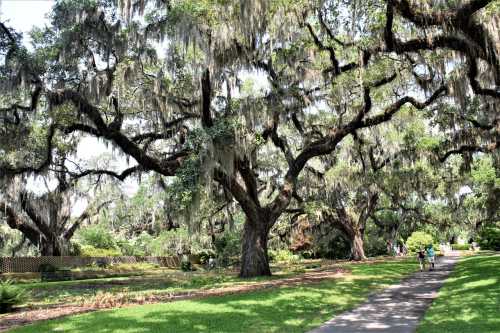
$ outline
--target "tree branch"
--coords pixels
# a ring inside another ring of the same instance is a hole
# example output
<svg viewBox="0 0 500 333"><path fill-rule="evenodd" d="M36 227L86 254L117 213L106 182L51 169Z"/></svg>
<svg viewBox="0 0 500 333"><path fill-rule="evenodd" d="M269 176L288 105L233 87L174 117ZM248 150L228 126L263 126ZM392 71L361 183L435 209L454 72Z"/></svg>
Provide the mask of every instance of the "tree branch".
<svg viewBox="0 0 500 333"><path fill-rule="evenodd" d="M201 80L202 94L202 123L204 127L213 127L213 120L212 120L210 107L211 101L211 93L210 72L208 68L204 72Z"/></svg>
<svg viewBox="0 0 500 333"><path fill-rule="evenodd" d="M439 157L439 161L442 163L446 161L451 155L463 154L467 152L473 153L476 152L481 152L485 153L490 152L496 150L499 146L499 142L495 142L489 145L480 146L476 145L463 145L456 149L453 149L448 151L443 155Z"/></svg>
<svg viewBox="0 0 500 333"><path fill-rule="evenodd" d="M6 217L6 221L8 226L12 229L18 230L24 235L28 238L33 245L37 245L39 241L39 232L34 228L24 221L21 217L17 215L16 211L9 205L5 201L0 201L0 213L4 213Z"/></svg>
<svg viewBox="0 0 500 333"><path fill-rule="evenodd" d="M71 102L78 110L81 113L87 116L91 120L99 134L103 137L114 142L119 147L127 154L133 157L142 166L144 171L151 170L155 171L165 176L173 176L182 163L182 159L187 156L188 152L180 152L170 158L160 160L148 155L137 145L126 136L118 130L111 128L106 124L97 108L91 104L77 92L70 90L62 90L48 93L49 100L52 106L62 105L67 102Z"/></svg>

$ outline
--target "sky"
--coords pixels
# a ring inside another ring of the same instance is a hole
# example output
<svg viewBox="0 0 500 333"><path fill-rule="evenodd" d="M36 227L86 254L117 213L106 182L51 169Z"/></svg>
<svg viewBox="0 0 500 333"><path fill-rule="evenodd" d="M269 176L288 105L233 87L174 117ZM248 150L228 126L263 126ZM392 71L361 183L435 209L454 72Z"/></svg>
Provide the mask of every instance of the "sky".
<svg viewBox="0 0 500 333"><path fill-rule="evenodd" d="M46 16L54 2L53 0L0 0L0 19L4 22L9 23L6 25L13 27L17 30L23 32L26 36L33 26L43 26L49 22Z"/></svg>

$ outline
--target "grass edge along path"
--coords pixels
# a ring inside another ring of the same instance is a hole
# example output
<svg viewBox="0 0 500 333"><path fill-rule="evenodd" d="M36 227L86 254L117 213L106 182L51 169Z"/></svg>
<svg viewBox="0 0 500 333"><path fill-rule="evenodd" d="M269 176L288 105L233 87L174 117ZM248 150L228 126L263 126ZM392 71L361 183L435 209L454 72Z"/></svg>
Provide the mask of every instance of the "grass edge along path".
<svg viewBox="0 0 500 333"><path fill-rule="evenodd" d="M464 257L458 262L452 274L440 290L437 297L425 315L418 328L416 333L449 333L453 332L468 333L500 333L500 253L496 252Z"/></svg>
<svg viewBox="0 0 500 333"><path fill-rule="evenodd" d="M354 307L366 299L370 293L399 281L414 271L418 267L414 260L390 261L379 263L369 263L349 265L353 274L313 284L276 288L248 293L147 305L100 311L42 322L8 331L14 333L54 332L95 333L103 333L114 332L118 333L213 332L304 332L320 325L333 315Z"/></svg>

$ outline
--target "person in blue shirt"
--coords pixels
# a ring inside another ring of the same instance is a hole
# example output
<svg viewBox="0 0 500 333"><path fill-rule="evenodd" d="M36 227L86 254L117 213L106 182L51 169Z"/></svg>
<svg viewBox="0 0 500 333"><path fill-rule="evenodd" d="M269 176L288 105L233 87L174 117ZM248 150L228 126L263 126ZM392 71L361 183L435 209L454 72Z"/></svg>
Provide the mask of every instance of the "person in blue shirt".
<svg viewBox="0 0 500 333"><path fill-rule="evenodd" d="M429 261L430 266L429 270L434 270L435 262L435 252L431 243L427 248L426 252L428 263Z"/></svg>

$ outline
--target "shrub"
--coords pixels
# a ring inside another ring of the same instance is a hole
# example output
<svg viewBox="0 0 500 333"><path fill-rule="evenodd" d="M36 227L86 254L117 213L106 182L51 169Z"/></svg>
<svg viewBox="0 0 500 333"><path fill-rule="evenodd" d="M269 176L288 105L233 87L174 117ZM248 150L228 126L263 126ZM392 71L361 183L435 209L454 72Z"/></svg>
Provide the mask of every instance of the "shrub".
<svg viewBox="0 0 500 333"><path fill-rule="evenodd" d="M88 245L85 245L81 247L81 256L86 257L108 257L121 256L121 252L119 250L115 249L110 249L96 248L92 246Z"/></svg>
<svg viewBox="0 0 500 333"><path fill-rule="evenodd" d="M451 244L452 250L468 250L470 249L470 245L468 244L452 244L452 246Z"/></svg>
<svg viewBox="0 0 500 333"><path fill-rule="evenodd" d="M372 237L368 237L364 238L366 239L364 243L364 248L366 256L371 257L379 256L388 254L387 253L387 244L385 240L381 237L377 237L373 234Z"/></svg>
<svg viewBox="0 0 500 333"><path fill-rule="evenodd" d="M110 272L119 272L117 273L126 272L140 272L159 268L160 266L156 264L146 262L134 263L115 263L108 265L102 265L97 262L101 260L95 260L91 265L80 267L73 269L73 271L80 272L85 272L99 270L105 268Z"/></svg>
<svg viewBox="0 0 500 333"><path fill-rule="evenodd" d="M301 253L301 257L305 259L313 259L314 257L314 253L311 251L302 251Z"/></svg>
<svg viewBox="0 0 500 333"><path fill-rule="evenodd" d="M51 264L45 263L38 266L38 272L54 272L58 269L56 267Z"/></svg>
<svg viewBox="0 0 500 333"><path fill-rule="evenodd" d="M196 254L199 258L201 264L203 265L207 264L210 258L215 258L216 256L214 251L210 250L205 250Z"/></svg>
<svg viewBox="0 0 500 333"><path fill-rule="evenodd" d="M193 271L193 267L191 262L188 260L184 260L182 261L181 262L181 267L180 265L181 270L185 272L192 271Z"/></svg>
<svg viewBox="0 0 500 333"><path fill-rule="evenodd" d="M317 258L340 259L344 259L349 258L351 251L351 247L349 242L342 236L335 232L333 232L327 236L319 238L315 245Z"/></svg>
<svg viewBox="0 0 500 333"><path fill-rule="evenodd" d="M13 307L22 303L26 301L28 295L25 290L14 285L9 279L5 281L0 281L0 313L4 313L12 311Z"/></svg>
<svg viewBox="0 0 500 333"><path fill-rule="evenodd" d="M99 268L104 269L108 267L108 264L106 260L102 259L97 259L96 261L95 259L94 265L98 267Z"/></svg>
<svg viewBox="0 0 500 333"><path fill-rule="evenodd" d="M484 249L500 251L500 224L485 227L480 231L478 244L480 245L481 249Z"/></svg>
<svg viewBox="0 0 500 333"><path fill-rule="evenodd" d="M126 256L144 256L147 254L146 253L142 247L136 246L135 242L126 240L127 239L121 239L116 242L118 248L121 253Z"/></svg>
<svg viewBox="0 0 500 333"><path fill-rule="evenodd" d="M101 249L107 249L111 250L116 249L116 243L113 235L110 230L99 225L83 228L79 233L79 237L81 241L81 245L86 246L90 246L94 248Z"/></svg>
<svg viewBox="0 0 500 333"><path fill-rule="evenodd" d="M232 262L231 258L240 255L241 243L241 239L239 234L235 232L226 232L221 237L216 239L215 243L216 255L219 265L224 266L228 266Z"/></svg>
<svg viewBox="0 0 500 333"><path fill-rule="evenodd" d="M279 250L275 251L269 251L269 257L273 260L277 262L283 262L291 264L299 263L301 260L300 256L298 255L293 254L291 251L287 250Z"/></svg>
<svg viewBox="0 0 500 333"><path fill-rule="evenodd" d="M69 253L70 256L81 256L82 253L81 244L75 242L71 242L70 244Z"/></svg>
<svg viewBox="0 0 500 333"><path fill-rule="evenodd" d="M189 234L187 228L177 228L179 229L169 230L170 231L165 230L160 233L157 238L152 239L150 244L151 248L152 255L159 256L173 256L191 252L191 239Z"/></svg>
<svg viewBox="0 0 500 333"><path fill-rule="evenodd" d="M410 253L415 253L421 248L425 248L429 245L434 243L433 237L429 234L419 231L415 231L417 232L413 232L407 240L406 243L407 248ZM439 247L435 247L436 249Z"/></svg>

